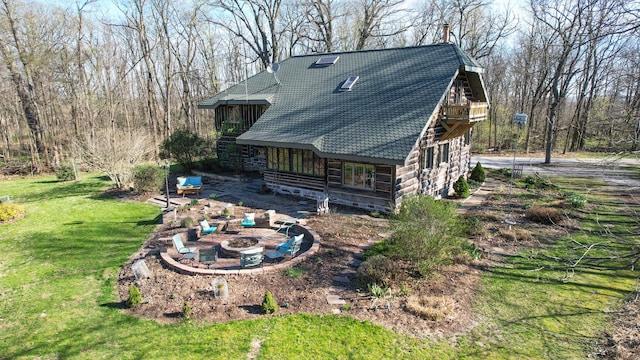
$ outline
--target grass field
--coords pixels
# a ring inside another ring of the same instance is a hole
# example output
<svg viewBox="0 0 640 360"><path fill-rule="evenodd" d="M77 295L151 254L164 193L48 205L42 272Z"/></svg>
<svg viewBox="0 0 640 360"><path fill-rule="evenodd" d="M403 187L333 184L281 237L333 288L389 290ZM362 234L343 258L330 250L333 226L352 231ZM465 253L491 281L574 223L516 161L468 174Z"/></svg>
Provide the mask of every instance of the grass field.
<svg viewBox="0 0 640 360"><path fill-rule="evenodd" d="M159 208L150 205L117 200L99 195L110 185L104 177L87 176L80 182L60 183L50 176L0 182L0 195L8 195L26 208L26 216L18 221L0 226L0 359L34 359L82 358L87 359L178 358L246 359L254 344L259 344L258 359L360 359L551 358L584 358L608 324L609 314L634 287L638 272L589 270L578 271L567 280L566 267L534 251L524 253L487 272L475 306L479 324L469 334L437 342L412 338L350 317L305 315L266 317L260 320L212 324L203 324L196 321L167 325L131 317L121 312L114 290L114 282L118 269L140 246L158 222ZM589 200L600 201L598 219L601 224L604 215L621 233L633 228L637 219L626 215L607 198ZM567 237L550 248L545 254L573 256L576 252L574 243ZM600 234L594 216L584 222L584 232L574 239L587 243Z"/></svg>

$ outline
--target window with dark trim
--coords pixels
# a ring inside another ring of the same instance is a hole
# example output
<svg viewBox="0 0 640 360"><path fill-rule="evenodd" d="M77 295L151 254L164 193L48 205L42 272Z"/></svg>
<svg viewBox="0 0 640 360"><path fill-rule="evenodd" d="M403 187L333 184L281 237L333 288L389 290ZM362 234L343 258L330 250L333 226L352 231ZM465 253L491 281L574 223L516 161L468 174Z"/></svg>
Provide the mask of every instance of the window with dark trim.
<svg viewBox="0 0 640 360"><path fill-rule="evenodd" d="M375 190L375 166L370 164L345 162L343 165L343 185L352 187L361 188L372 190Z"/></svg>
<svg viewBox="0 0 640 360"><path fill-rule="evenodd" d="M431 146L424 149L423 150L423 168L433 168L434 166L434 148L435 147Z"/></svg>
<svg viewBox="0 0 640 360"><path fill-rule="evenodd" d="M439 163L445 163L449 162L449 143L439 144L439 155L438 157Z"/></svg>
<svg viewBox="0 0 640 360"><path fill-rule="evenodd" d="M267 168L280 171L319 176L324 176L324 159L319 157L309 150L282 148L268 147L266 152L267 154Z"/></svg>

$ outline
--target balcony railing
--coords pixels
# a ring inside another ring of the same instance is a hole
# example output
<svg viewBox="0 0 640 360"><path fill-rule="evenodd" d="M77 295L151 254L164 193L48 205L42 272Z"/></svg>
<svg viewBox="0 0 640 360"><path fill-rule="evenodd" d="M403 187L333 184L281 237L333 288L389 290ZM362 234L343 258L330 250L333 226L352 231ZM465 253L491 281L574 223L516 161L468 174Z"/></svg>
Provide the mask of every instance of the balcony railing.
<svg viewBox="0 0 640 360"><path fill-rule="evenodd" d="M463 105L450 105L444 108L445 113L444 118L445 121L454 120L458 120L472 122L481 121L486 119L488 114L488 104L485 102L473 102Z"/></svg>

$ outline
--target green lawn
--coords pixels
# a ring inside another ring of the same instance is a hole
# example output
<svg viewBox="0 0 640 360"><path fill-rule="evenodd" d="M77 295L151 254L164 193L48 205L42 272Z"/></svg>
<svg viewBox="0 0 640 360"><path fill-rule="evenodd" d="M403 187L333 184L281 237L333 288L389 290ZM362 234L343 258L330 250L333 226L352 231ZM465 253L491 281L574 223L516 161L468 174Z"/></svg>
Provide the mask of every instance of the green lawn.
<svg viewBox="0 0 640 360"><path fill-rule="evenodd" d="M8 195L26 208L26 216L19 221L0 226L0 359L64 358L109 359L195 358L246 359L253 340L261 341L259 359L307 358L312 359L358 359L537 358L582 358L608 325L606 311L615 309L626 294L633 290L638 274L627 271L580 271L563 283L566 268L537 254L526 253L490 270L484 278L475 308L479 315L477 327L468 335L436 342L401 335L376 325L347 317L306 315L266 317L260 320L231 322L226 324L202 324L197 321L170 325L134 318L121 312L118 307L114 284L118 269L143 242L158 221L159 209L154 206L101 197L100 192L110 186L105 178L89 175L82 182L58 183L52 176L0 182L0 195ZM634 226L630 217L603 201L602 214L608 214L621 231ZM574 247L569 240L562 240L549 250L549 254L567 254ZM579 240L589 242L596 231Z"/></svg>

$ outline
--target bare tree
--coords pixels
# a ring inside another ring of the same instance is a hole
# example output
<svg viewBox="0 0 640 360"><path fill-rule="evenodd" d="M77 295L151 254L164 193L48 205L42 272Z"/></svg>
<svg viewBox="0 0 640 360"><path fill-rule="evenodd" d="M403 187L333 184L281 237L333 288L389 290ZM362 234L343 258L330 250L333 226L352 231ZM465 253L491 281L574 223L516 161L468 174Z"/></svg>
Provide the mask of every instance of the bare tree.
<svg viewBox="0 0 640 360"><path fill-rule="evenodd" d="M279 60L280 54L279 42L282 35L282 31L279 25L281 5L282 0L216 0L215 5L233 18L228 22L225 17L212 20L227 30L234 36L242 40L243 43L250 48L260 61L263 68L270 64Z"/></svg>
<svg viewBox="0 0 640 360"><path fill-rule="evenodd" d="M405 0L357 0L355 10L353 15L355 19L355 50L362 50L369 46L372 39L388 38L405 32L410 26L410 24L402 21L401 15L406 13L406 10L401 7Z"/></svg>
<svg viewBox="0 0 640 360"><path fill-rule="evenodd" d="M121 129L104 128L96 132L96 136L86 135L77 139L74 143L74 151L79 156L82 161L92 168L106 173L118 189L125 189L131 185L135 166L148 160L154 149L149 137L148 132L140 129L132 131Z"/></svg>

